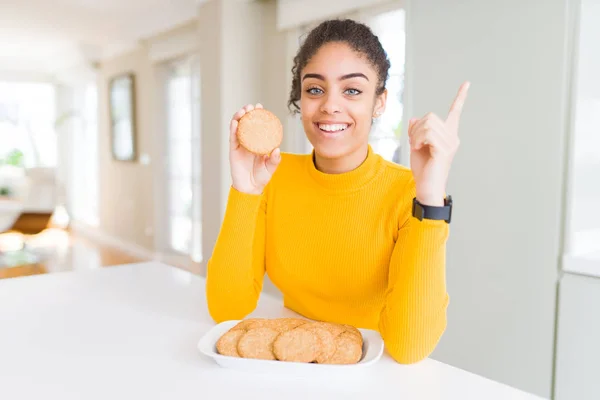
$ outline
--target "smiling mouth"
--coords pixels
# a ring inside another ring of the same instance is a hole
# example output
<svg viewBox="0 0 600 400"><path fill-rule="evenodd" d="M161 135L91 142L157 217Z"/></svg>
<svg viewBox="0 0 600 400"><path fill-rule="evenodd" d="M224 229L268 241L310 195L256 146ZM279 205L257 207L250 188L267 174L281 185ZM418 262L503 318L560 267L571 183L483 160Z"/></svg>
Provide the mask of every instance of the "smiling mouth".
<svg viewBox="0 0 600 400"><path fill-rule="evenodd" d="M346 130L350 127L350 124L342 123L332 124L316 123L317 128L324 133L333 134L345 131Z"/></svg>

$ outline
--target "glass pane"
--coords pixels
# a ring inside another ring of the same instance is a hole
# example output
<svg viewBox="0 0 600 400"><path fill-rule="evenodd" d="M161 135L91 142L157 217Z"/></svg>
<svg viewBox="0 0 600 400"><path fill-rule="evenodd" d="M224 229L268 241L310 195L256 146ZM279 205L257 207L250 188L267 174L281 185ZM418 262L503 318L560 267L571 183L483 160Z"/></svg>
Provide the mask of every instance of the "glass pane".
<svg viewBox="0 0 600 400"><path fill-rule="evenodd" d="M390 74L401 74L404 72L405 46L405 13L403 9L398 9L377 15L368 22L379 39L387 53L391 63Z"/></svg>
<svg viewBox="0 0 600 400"><path fill-rule="evenodd" d="M191 161L190 159L191 165L191 174L193 183L200 183L201 177L201 159L200 161L201 153L201 141L200 137L194 137L191 141Z"/></svg>
<svg viewBox="0 0 600 400"><path fill-rule="evenodd" d="M71 207L73 217L92 225L97 225L99 221L99 200L98 187L99 183L98 166L98 143L97 120L97 88L95 83L90 83L85 86L77 87L75 100L79 111L83 117L74 124L73 148L77 150L72 153L72 165L78 173L74 174Z"/></svg>
<svg viewBox="0 0 600 400"><path fill-rule="evenodd" d="M380 138L371 139L370 142L374 152L381 155L384 159L398 163L400 162L400 144L398 140L394 137L382 137Z"/></svg>
<svg viewBox="0 0 600 400"><path fill-rule="evenodd" d="M168 175L168 210L170 231L169 246L174 250L188 254L195 261L199 262L202 258L201 245L201 227L200 152L200 88L199 63L197 58L191 58L174 62L168 64L167 91L166 105L167 111L167 133Z"/></svg>
<svg viewBox="0 0 600 400"><path fill-rule="evenodd" d="M403 106L402 100L404 87L405 51L405 31L404 27L405 15L403 10L399 9L377 15L367 20L367 24L371 27L380 40L389 57L391 65L389 78L386 84L388 91L388 98L384 114L376 120L371 133L370 142L374 151L386 159L400 164L402 130Z"/></svg>
<svg viewBox="0 0 600 400"><path fill-rule="evenodd" d="M174 139L178 139L182 141L189 141L192 135L191 96L191 77L189 76L173 76L169 79L168 90L168 122L169 136Z"/></svg>
<svg viewBox="0 0 600 400"><path fill-rule="evenodd" d="M202 250L202 229L200 221L193 221L193 227L192 225L193 233L192 237L194 238L192 244L191 253L191 257L194 262L200 263L203 259Z"/></svg>
<svg viewBox="0 0 600 400"><path fill-rule="evenodd" d="M180 141L172 141L169 145L169 176L177 178L189 178L191 181L192 171L192 151L190 142Z"/></svg>
<svg viewBox="0 0 600 400"><path fill-rule="evenodd" d="M183 216L192 218L192 188L189 180L181 179L171 179L169 187L170 200L169 203L169 216Z"/></svg>
<svg viewBox="0 0 600 400"><path fill-rule="evenodd" d="M86 167L87 186L86 191L88 199L86 213L86 220L93 224L98 224L99 216L99 191L98 148L98 129L97 125L98 105L98 92L96 83L86 85L85 94L85 135L87 143L86 152L88 163Z"/></svg>
<svg viewBox="0 0 600 400"><path fill-rule="evenodd" d="M371 137L374 139L385 137L390 138L395 138L399 141L401 136L402 118L403 111L402 98L402 86L403 76L392 76L388 79L387 88L389 93L385 113L376 120Z"/></svg>
<svg viewBox="0 0 600 400"><path fill-rule="evenodd" d="M191 246L192 232L192 223L191 219L184 217L171 217L171 238L170 243L172 248L177 251L187 254L189 254Z"/></svg>
<svg viewBox="0 0 600 400"><path fill-rule="evenodd" d="M21 155L19 157L25 167L54 167L57 163L57 140L54 128L55 121L59 126L62 121L66 120L65 116L56 116L55 93L54 85L42 83L0 82L0 162L14 155L15 150Z"/></svg>

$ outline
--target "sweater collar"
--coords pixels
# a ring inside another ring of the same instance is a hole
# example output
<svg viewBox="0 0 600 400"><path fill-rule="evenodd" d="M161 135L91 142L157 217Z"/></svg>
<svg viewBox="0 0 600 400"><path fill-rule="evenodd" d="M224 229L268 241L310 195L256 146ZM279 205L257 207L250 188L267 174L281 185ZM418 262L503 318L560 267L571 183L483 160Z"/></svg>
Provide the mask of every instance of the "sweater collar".
<svg viewBox="0 0 600 400"><path fill-rule="evenodd" d="M369 145L366 159L355 169L344 173L334 174L323 173L316 168L314 161L314 149L307 158L307 165L308 173L315 182L329 191L336 192L349 192L359 190L377 176L382 169L383 163L381 156L373 152L371 145Z"/></svg>

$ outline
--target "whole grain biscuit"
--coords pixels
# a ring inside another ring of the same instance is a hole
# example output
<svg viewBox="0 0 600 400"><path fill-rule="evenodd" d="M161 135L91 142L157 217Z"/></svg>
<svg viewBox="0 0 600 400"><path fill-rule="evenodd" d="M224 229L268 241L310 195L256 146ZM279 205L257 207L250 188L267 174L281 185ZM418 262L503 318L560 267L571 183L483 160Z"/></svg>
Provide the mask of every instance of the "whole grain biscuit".
<svg viewBox="0 0 600 400"><path fill-rule="evenodd" d="M248 330L266 327L277 331L281 333L285 331L290 330L307 322L307 321L301 319L293 318L274 318L272 319L256 319L250 322L245 325L245 329Z"/></svg>
<svg viewBox="0 0 600 400"><path fill-rule="evenodd" d="M256 319L252 321L251 321L245 326L246 330L251 330L261 328L271 328L272 322L271 320L264 318L259 318L261 319Z"/></svg>
<svg viewBox="0 0 600 400"><path fill-rule="evenodd" d="M362 347L356 339L355 335L350 332L344 332L335 338L336 352L325 362L328 364L353 364L359 362L362 357Z"/></svg>
<svg viewBox="0 0 600 400"><path fill-rule="evenodd" d="M342 326L344 327L346 332L348 332L351 334L360 342L360 343L362 347L363 342L363 338L361 332L355 327L351 325L345 324Z"/></svg>
<svg viewBox="0 0 600 400"><path fill-rule="evenodd" d="M261 318L250 318L241 321L229 330L242 330L246 331L251 328L253 327L257 327L265 321L265 319Z"/></svg>
<svg viewBox="0 0 600 400"><path fill-rule="evenodd" d="M330 322L319 322L320 326L321 325L330 331L333 336L336 337L340 334L346 331L346 328L341 324Z"/></svg>
<svg viewBox="0 0 600 400"><path fill-rule="evenodd" d="M321 345L316 356L315 361L318 363L326 363L329 358L332 357L336 350L335 341L335 337L325 324L318 322L312 322L301 325L296 329L305 329L310 331L314 333L319 337Z"/></svg>
<svg viewBox="0 0 600 400"><path fill-rule="evenodd" d="M238 340L244 335L245 331L240 329L236 330L230 330L220 337L216 345L218 354L235 357L240 357L240 356L237 350Z"/></svg>
<svg viewBox="0 0 600 400"><path fill-rule="evenodd" d="M317 359L321 346L319 336L312 331L299 327L295 329L281 333L275 340L273 344L273 352L278 360L283 361L311 363Z"/></svg>
<svg viewBox="0 0 600 400"><path fill-rule="evenodd" d="M272 329L263 327L261 328L252 329L244 333L239 340L237 347L238 352L241 357L246 358L269 360L275 360L275 357L273 353L273 343L279 334L280 333Z"/></svg>
<svg viewBox="0 0 600 400"><path fill-rule="evenodd" d="M241 146L253 153L259 155L269 155L273 150L281 145L283 137L283 128L280 120L271 112L262 108L258 108L245 113L239 120L236 134Z"/></svg>
<svg viewBox="0 0 600 400"><path fill-rule="evenodd" d="M297 318L278 318L270 320L267 326L281 333L288 331L305 324L310 321Z"/></svg>

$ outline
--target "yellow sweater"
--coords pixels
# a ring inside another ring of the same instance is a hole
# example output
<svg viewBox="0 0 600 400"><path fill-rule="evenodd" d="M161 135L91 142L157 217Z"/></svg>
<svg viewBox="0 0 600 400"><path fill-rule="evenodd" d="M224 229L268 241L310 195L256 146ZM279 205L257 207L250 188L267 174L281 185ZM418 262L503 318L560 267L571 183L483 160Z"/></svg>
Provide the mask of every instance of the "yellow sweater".
<svg viewBox="0 0 600 400"><path fill-rule="evenodd" d="M206 292L209 311L215 322L244 318L255 309L262 287L265 271L282 293L286 307L310 319L351 324L357 327L379 330L389 354L400 363L413 363L428 357L434 349L445 329L448 300L445 281L445 249L449 231L448 225L445 221L419 220L412 216L412 200L415 195L415 184L410 169L386 161L369 148L367 159L355 170L341 174L324 174L315 168L311 155L282 154L282 161L262 195L244 194L231 187L224 220L212 256L208 262Z"/></svg>

